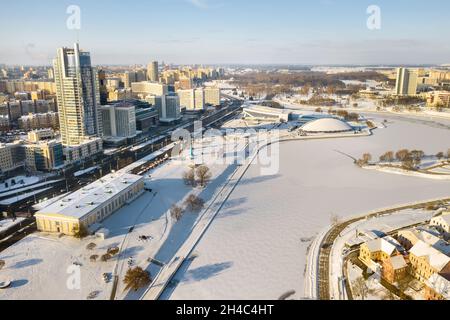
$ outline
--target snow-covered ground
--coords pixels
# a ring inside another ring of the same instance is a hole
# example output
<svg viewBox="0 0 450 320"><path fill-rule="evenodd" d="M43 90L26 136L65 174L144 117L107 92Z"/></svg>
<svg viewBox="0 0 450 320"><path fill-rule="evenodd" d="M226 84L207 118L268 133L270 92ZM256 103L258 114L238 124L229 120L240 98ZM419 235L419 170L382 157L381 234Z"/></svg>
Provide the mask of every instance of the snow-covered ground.
<svg viewBox="0 0 450 320"><path fill-rule="evenodd" d="M19 193L15 196L5 199L0 201L0 205L9 205L13 204L22 200L44 192L49 190L53 188L51 187L47 187L49 188L44 188L37 190L29 192L23 193Z"/></svg>
<svg viewBox="0 0 450 320"><path fill-rule="evenodd" d="M180 299L276 299L288 291L295 290L294 298L303 298L303 291L306 250L315 235L330 223L331 214L346 216L396 204L448 195L448 182L394 175L361 169L355 166L352 160L338 151L358 157L366 151L378 156L388 150L401 148L422 149L428 154L434 154L447 148L450 132L440 127L396 120L392 120L385 129L377 130L374 136L332 140L283 142L280 146L280 171L272 176L263 176L258 165L252 165L196 248L195 253L181 268L172 286L164 293L163 298ZM181 158L170 160L151 172L150 184L154 192L146 192L130 205L122 208L102 224L111 231L107 240L89 238L81 241L70 238L38 233L30 236L4 251L0 255L8 263L1 276L14 281L11 289L0 292L0 299L86 299L90 292L98 291L98 299L109 299L112 285L103 283L102 274L115 272L120 276L116 299L138 299L145 290L134 293L124 292L122 281L129 257L137 265L147 269L154 277L161 268L148 262L149 257L167 264L190 234L200 215L187 212L178 224L172 220L168 211L174 203L181 204L190 192L198 193L208 204L236 169L236 165L222 164L210 165L214 179L206 189L193 189L185 185L181 177L187 167L186 150ZM81 286L79 290L68 290L66 283L70 276L67 272L74 262L81 263ZM103 255L112 246L122 247L121 254L108 262L91 262L89 258L92 254ZM196 147L194 152L213 153L209 145L203 148ZM90 241L96 243L98 247L91 251L85 248ZM148 241L139 240L141 235L149 237ZM124 170L134 168L137 163Z"/></svg>
<svg viewBox="0 0 450 320"><path fill-rule="evenodd" d="M170 160L151 172L151 178L146 184L152 188L152 192L147 192L129 205L124 207L102 223L110 232L109 237L103 241L94 237L81 240L42 233L33 234L0 253L0 258L7 262L0 276L14 282L11 288L0 292L0 299L86 299L90 293L97 292L97 299L110 299L112 283L104 283L102 273L117 274L119 278L116 299L139 299L145 290L130 293L125 291L122 281L128 266L128 260L132 258L133 263L150 271L153 278L161 268L149 263L148 258L153 258L163 263L169 262L190 234L193 227L200 218L200 214L187 212L179 222L175 223L170 216L169 209L174 204L182 205L187 196L192 193L197 194L208 203L236 168L236 164L210 164L213 179L206 189L187 187L181 177L191 163L189 159L189 150L184 150L180 157ZM66 284L72 274L66 273L72 270L74 262L80 265L81 284L79 289L71 290ZM90 262L90 255L102 256L111 247L121 247L121 253L108 262ZM213 154L216 141L211 139L203 145L195 143L194 155L206 155ZM98 246L93 250L87 250L86 246L92 242ZM234 139L228 139L226 144L234 144ZM129 170L137 166L134 164L122 170ZM140 236L148 237L147 241L141 240ZM133 231L129 232L133 226Z"/></svg>
<svg viewBox="0 0 450 320"><path fill-rule="evenodd" d="M280 172L272 176L261 176L258 165L251 167L195 250L197 258L182 267L175 277L176 287L166 291L162 298L172 299L276 299L288 291L296 290L295 298L303 298L305 259L307 248L310 244L300 240L313 237L329 223L331 215L348 216L398 204L440 197L449 196L448 182L396 175L361 169L355 166L352 160L337 152L343 152L358 157L367 151L378 156L388 150L397 150L402 148L421 149L430 155L449 148L450 131L434 126L393 119L385 129L377 130L372 137L332 140L287 142L280 145ZM388 116L374 120L380 122Z"/></svg>
<svg viewBox="0 0 450 320"><path fill-rule="evenodd" d="M24 218L16 218L15 220L11 219L7 218L9 219L6 219L0 220L0 233L7 230L12 227L18 224L24 220Z"/></svg>
<svg viewBox="0 0 450 320"><path fill-rule="evenodd" d="M40 177L34 176L29 177L21 176L15 176L17 177L7 179L2 183L0 183L0 192L4 192L13 190L17 189L33 184L37 183L40 181ZM13 185L12 186L12 181L13 180L17 183Z"/></svg>

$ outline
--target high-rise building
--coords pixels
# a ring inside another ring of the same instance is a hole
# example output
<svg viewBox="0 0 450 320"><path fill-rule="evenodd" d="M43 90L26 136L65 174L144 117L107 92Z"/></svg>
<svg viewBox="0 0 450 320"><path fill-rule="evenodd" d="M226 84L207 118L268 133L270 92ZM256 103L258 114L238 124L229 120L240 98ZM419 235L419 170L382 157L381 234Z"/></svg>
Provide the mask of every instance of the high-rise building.
<svg viewBox="0 0 450 320"><path fill-rule="evenodd" d="M108 94L107 83L106 74L104 70L99 70L98 73L99 86L100 94L100 104L103 105L107 103L108 99Z"/></svg>
<svg viewBox="0 0 450 320"><path fill-rule="evenodd" d="M416 95L417 91L418 83L418 69L397 68L397 77L395 94L405 96Z"/></svg>
<svg viewBox="0 0 450 320"><path fill-rule="evenodd" d="M125 103L119 103L112 105L103 106L101 107L103 126L103 130L104 136L113 137L131 138L136 136L136 113L135 106L131 104Z"/></svg>
<svg viewBox="0 0 450 320"><path fill-rule="evenodd" d="M78 145L90 137L98 137L102 135L101 122L99 109L100 103L100 93L98 79L98 73L92 68L90 54L79 49L79 44L76 43L73 49L69 48L61 48L57 50L57 56L54 62L54 69L60 125L60 129L63 145L68 146L74 146Z"/></svg>
<svg viewBox="0 0 450 320"><path fill-rule="evenodd" d="M180 99L180 106L185 108L188 110L192 110L199 111L204 110L205 104L205 92L203 88L195 88L197 89L181 90L177 91L177 93Z"/></svg>
<svg viewBox="0 0 450 320"><path fill-rule="evenodd" d="M216 106L220 106L220 90L219 88L211 87L207 87L204 89L205 103L207 105Z"/></svg>
<svg viewBox="0 0 450 320"><path fill-rule="evenodd" d="M157 82L159 81L159 77L158 62L156 61L152 61L154 62L149 63L147 69L147 79L150 81Z"/></svg>
<svg viewBox="0 0 450 320"><path fill-rule="evenodd" d="M180 102L178 95L167 95L157 96L148 96L145 100L157 109L159 113L159 122L166 123L170 123L175 122L181 119L181 115Z"/></svg>

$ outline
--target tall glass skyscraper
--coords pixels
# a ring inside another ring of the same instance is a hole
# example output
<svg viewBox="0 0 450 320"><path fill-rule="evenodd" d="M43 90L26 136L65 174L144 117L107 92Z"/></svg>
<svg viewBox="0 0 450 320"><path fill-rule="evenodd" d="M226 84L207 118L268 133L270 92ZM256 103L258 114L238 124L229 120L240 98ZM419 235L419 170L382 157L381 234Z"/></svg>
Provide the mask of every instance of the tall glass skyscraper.
<svg viewBox="0 0 450 320"><path fill-rule="evenodd" d="M90 137L101 137L102 133L100 108L100 91L99 87L98 74L94 68L92 68L90 54L87 52L80 51L78 42L73 49L69 48L59 48L57 51L57 56L54 62L54 72L56 87L61 136L63 145L68 146L77 146Z"/></svg>

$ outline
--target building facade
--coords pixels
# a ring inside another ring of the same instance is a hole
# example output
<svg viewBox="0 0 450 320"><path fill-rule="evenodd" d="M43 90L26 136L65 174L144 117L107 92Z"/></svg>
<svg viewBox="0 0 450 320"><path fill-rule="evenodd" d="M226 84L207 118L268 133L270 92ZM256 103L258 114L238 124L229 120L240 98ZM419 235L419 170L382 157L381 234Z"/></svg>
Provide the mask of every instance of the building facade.
<svg viewBox="0 0 450 320"><path fill-rule="evenodd" d="M397 75L396 86L395 91L396 95L405 96L411 96L417 94L418 80L418 69L398 68L397 71Z"/></svg>
<svg viewBox="0 0 450 320"><path fill-rule="evenodd" d="M154 62L149 63L147 69L147 80L154 82L159 82L159 69L158 62L156 61L152 61Z"/></svg>
<svg viewBox="0 0 450 320"><path fill-rule="evenodd" d="M91 65L90 53L81 51L77 42L73 48L61 48L57 50L57 56L54 62L54 69L60 126L62 140L63 146L75 146L81 143L88 137L101 137L102 133L100 114L99 110L100 102L100 94L98 78L98 73Z"/></svg>
<svg viewBox="0 0 450 320"><path fill-rule="evenodd" d="M51 171L64 166L64 161L63 148L61 142L53 140L49 141L41 141L36 143L24 145L25 151L25 164L27 168L35 172L38 171Z"/></svg>
<svg viewBox="0 0 450 320"><path fill-rule="evenodd" d="M103 127L103 132L104 136L111 137L117 137L130 138L136 136L136 112L135 107L131 104L125 103L119 103L112 105L102 106L101 108Z"/></svg>

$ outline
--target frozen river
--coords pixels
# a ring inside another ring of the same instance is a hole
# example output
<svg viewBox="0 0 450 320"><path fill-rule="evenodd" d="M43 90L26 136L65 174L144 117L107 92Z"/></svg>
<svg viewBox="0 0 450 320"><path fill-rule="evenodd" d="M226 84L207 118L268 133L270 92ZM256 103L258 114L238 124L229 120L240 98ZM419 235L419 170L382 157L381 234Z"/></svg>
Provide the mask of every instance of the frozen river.
<svg viewBox="0 0 450 320"><path fill-rule="evenodd" d="M352 160L335 150L357 157L368 151L376 158L384 152L404 148L424 150L428 155L450 149L450 123L426 125L417 120L406 121L398 118L382 117L389 120L388 128L376 130L373 137L313 141L283 142L280 147L281 163L278 175L263 177L257 165L251 167L195 250L197 257L189 263L184 264L175 277L178 284L165 292L162 298L169 299L277 299L287 291L296 290L295 298L301 299L303 294L306 252L310 242L300 241L313 237L330 222L331 215L347 216L393 205L450 195L450 182L398 175L360 169L353 164Z"/></svg>

